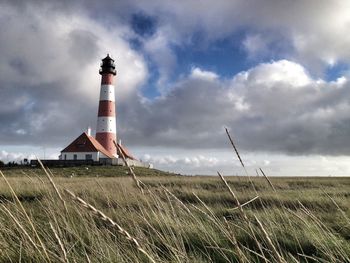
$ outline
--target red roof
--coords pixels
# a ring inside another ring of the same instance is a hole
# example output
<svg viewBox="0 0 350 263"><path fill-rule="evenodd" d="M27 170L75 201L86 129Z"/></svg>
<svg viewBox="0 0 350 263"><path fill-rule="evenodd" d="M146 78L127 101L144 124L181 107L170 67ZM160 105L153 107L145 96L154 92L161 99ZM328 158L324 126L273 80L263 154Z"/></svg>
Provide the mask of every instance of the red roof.
<svg viewBox="0 0 350 263"><path fill-rule="evenodd" d="M118 145L117 154L120 156L122 156L121 152L123 153L125 158L130 158L128 159L136 160L136 158L132 156L126 147L118 143L116 144Z"/></svg>
<svg viewBox="0 0 350 263"><path fill-rule="evenodd" d="M84 132L69 145L64 149L60 152L95 152L99 151L105 155L109 158L115 158L112 154L107 151L94 137L90 136L86 133Z"/></svg>

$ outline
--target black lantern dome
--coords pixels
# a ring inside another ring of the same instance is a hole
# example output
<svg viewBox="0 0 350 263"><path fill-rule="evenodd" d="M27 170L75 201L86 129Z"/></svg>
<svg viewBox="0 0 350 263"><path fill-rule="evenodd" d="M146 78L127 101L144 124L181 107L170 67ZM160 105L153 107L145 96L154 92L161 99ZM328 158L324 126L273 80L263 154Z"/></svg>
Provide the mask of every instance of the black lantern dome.
<svg viewBox="0 0 350 263"><path fill-rule="evenodd" d="M103 59L102 60L101 67L99 71L99 74L111 74L116 75L116 71L114 61L109 55L108 53L107 56Z"/></svg>

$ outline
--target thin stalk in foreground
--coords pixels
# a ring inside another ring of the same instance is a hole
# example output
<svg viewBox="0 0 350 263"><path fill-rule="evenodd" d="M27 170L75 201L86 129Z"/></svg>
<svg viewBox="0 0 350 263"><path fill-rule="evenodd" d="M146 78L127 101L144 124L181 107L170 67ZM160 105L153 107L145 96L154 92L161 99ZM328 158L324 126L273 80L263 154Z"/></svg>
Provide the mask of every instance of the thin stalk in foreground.
<svg viewBox="0 0 350 263"><path fill-rule="evenodd" d="M235 250L236 251L239 262L243 263L245 262L249 262L249 261L241 249L239 245L236 237L233 231L225 217L224 216L224 221L231 236Z"/></svg>
<svg viewBox="0 0 350 263"><path fill-rule="evenodd" d="M94 214L96 215L102 220L109 223L113 227L117 228L118 232L133 244L136 248L139 251L148 258L150 262L155 263L156 261L143 249L138 241L133 237L124 229L101 211L97 209L93 206L74 194L74 193L66 189L65 190L73 199L79 203L85 208L89 210Z"/></svg>
<svg viewBox="0 0 350 263"><path fill-rule="evenodd" d="M54 182L49 173L45 168L40 159L37 159L39 163L41 166L41 167L45 173L47 177L48 178L51 185L55 191L58 197L63 204L67 212L67 210L66 205L64 200Z"/></svg>
<svg viewBox="0 0 350 263"><path fill-rule="evenodd" d="M40 251L39 245L36 244L25 229L15 217L10 211L10 210L7 209L5 205L1 204L2 209L8 214L17 226L23 233L26 237L30 243L39 253L43 258L43 255L41 253L41 249Z"/></svg>
<svg viewBox="0 0 350 263"><path fill-rule="evenodd" d="M262 169L263 168L259 168L260 171L264 177L267 181L270 186L273 190L275 193L276 191L276 190L271 182L267 176Z"/></svg>
<svg viewBox="0 0 350 263"><path fill-rule="evenodd" d="M67 263L69 263L67 256L67 253L62 241L59 236L56 230L52 224L53 223L49 222L50 227L53 232L56 239L59 244L61 250L63 255L64 261Z"/></svg>
<svg viewBox="0 0 350 263"><path fill-rule="evenodd" d="M243 162L241 157L235 144L233 141L233 140L227 128L225 126L225 130L231 144L241 164L244 170L247 177L248 177L249 181L253 188L256 194L258 194L254 184Z"/></svg>
<svg viewBox="0 0 350 263"><path fill-rule="evenodd" d="M238 208L241 216L246 222L248 226L254 240L254 241L262 254L263 258L265 258L265 256L263 252L263 250L260 243L257 239L253 229L251 223L243 209L237 197L228 184L224 177L218 172L217 173L229 191L231 195L236 203L236 205ZM266 263L266 260L265 261Z"/></svg>
<svg viewBox="0 0 350 263"><path fill-rule="evenodd" d="M227 128L225 126L225 130L228 137L234 150L235 150L235 152L243 168L245 168L245 166L236 147L230 134Z"/></svg>
<svg viewBox="0 0 350 263"><path fill-rule="evenodd" d="M125 165L126 166L128 167L130 174L131 172L132 178L134 181L137 187L138 187L142 194L144 193L143 189L141 185L144 185L136 176L133 170L129 165L130 164L128 164L123 152L120 148L120 147L114 140L113 142L115 146L116 146L117 150L121 150L119 152L120 152Z"/></svg>
<svg viewBox="0 0 350 263"><path fill-rule="evenodd" d="M254 217L258 224L259 229L261 230L266 240L270 250L271 250L276 260L280 263L287 263L281 256L278 252L271 239L261 223L255 215Z"/></svg>

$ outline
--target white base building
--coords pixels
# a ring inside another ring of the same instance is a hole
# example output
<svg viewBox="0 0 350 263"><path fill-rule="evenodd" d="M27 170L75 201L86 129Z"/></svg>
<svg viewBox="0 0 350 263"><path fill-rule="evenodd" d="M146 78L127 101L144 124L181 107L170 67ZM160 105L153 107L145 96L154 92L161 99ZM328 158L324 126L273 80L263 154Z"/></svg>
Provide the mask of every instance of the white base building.
<svg viewBox="0 0 350 263"><path fill-rule="evenodd" d="M98 163L102 159L115 159L116 157L114 156L105 149L95 138L84 132L70 144L66 148L61 151L59 158L61 160L92 160Z"/></svg>

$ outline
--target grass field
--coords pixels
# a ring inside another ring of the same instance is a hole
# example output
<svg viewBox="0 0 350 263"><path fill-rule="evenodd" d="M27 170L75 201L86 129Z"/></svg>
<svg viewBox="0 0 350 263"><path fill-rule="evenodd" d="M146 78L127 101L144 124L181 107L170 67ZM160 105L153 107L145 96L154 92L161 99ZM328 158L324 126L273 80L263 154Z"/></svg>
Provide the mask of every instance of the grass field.
<svg viewBox="0 0 350 263"><path fill-rule="evenodd" d="M58 191L41 169L3 170L5 178L0 179L0 262L350 262L350 178L270 178L271 184L263 177L255 177L250 180L245 177L226 177L230 190L218 176L208 177L192 177L178 176L155 170L135 169L135 173L142 182L143 194L128 173L127 167L85 167L81 168L53 169L51 177ZM242 204L251 201L240 209L235 198ZM67 189L82 199L80 200L63 189Z"/></svg>

